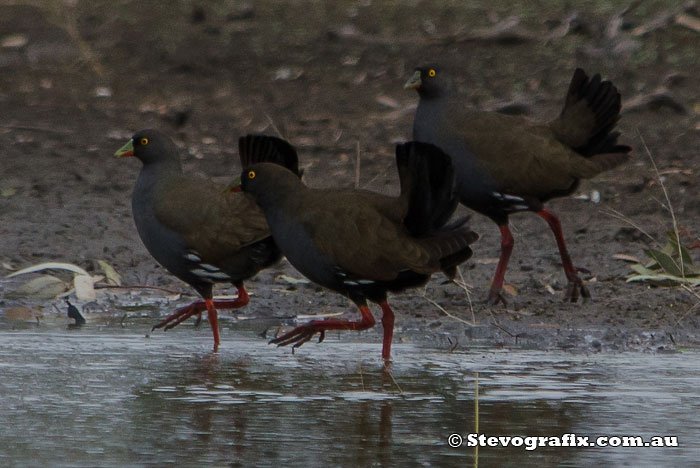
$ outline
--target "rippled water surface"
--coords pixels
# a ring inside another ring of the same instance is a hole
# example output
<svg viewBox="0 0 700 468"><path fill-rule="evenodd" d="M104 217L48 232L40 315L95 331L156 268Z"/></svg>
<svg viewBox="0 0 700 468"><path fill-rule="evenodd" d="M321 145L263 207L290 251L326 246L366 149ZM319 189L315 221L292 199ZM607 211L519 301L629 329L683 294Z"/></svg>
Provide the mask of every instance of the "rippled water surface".
<svg viewBox="0 0 700 468"><path fill-rule="evenodd" d="M461 354L395 343L391 374L382 371L379 343L359 344L327 340L322 344L308 343L293 356L288 349L273 347L254 334L225 337L219 354L210 353L210 335L185 329L145 337L128 330L0 331L0 467L246 466L475 466L476 457L480 466L696 466L700 457L700 355L696 351L673 354L569 354L564 352L477 349ZM521 447L493 448L449 447L447 435L474 433L477 386L479 431L490 435L553 436L569 433L592 436L605 435L678 436L679 448L541 448L530 452Z"/></svg>

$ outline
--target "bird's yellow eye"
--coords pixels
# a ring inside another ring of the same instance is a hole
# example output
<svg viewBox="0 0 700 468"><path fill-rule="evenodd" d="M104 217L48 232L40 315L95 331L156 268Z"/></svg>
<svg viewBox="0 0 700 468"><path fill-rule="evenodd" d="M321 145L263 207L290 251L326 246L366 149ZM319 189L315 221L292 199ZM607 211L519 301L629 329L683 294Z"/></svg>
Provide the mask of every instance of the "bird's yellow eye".
<svg viewBox="0 0 700 468"><path fill-rule="evenodd" d="M248 173L248 177L249 179L253 179L257 176L256 175L255 171L249 171Z"/></svg>
<svg viewBox="0 0 700 468"><path fill-rule="evenodd" d="M430 69L428 72L428 76L431 77L435 77L436 75L436 71L434 69Z"/></svg>
<svg viewBox="0 0 700 468"><path fill-rule="evenodd" d="M140 139L140 144L141 146L145 146L148 145L149 141L149 139L144 137Z"/></svg>

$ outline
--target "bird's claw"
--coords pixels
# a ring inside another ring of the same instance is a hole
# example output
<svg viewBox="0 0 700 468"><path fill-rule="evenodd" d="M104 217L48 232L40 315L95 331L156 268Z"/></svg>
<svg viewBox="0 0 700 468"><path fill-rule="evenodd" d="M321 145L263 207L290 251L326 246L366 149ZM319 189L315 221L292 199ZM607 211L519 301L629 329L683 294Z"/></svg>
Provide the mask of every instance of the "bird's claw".
<svg viewBox="0 0 700 468"><path fill-rule="evenodd" d="M310 340L317 333L319 333L318 343L322 343L325 338L325 329L318 325L313 323L298 326L289 332L284 334L269 341L269 344L275 344L278 346L286 346L292 344L292 350L294 350Z"/></svg>
<svg viewBox="0 0 700 468"><path fill-rule="evenodd" d="M198 314L198 321L201 321L201 310L198 306L199 303L194 303L190 305L180 308L170 315L152 327L151 332L162 327L164 331L166 331L178 325L193 315Z"/></svg>
<svg viewBox="0 0 700 468"><path fill-rule="evenodd" d="M570 278L567 286L567 290L564 299L565 302L570 302L574 303L578 301L579 297L581 297L583 302L591 298L590 292L581 279L577 277Z"/></svg>
<svg viewBox="0 0 700 468"><path fill-rule="evenodd" d="M489 294L486 301L487 305L492 306L496 306L500 303L505 307L507 307L507 302L505 298L500 290L496 290L492 288L489 292Z"/></svg>

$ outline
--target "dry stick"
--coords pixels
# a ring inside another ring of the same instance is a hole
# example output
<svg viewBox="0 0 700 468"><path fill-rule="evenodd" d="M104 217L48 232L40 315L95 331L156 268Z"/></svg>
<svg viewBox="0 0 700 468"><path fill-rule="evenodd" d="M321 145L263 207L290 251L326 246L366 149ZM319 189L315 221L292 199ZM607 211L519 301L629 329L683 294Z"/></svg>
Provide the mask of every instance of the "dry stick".
<svg viewBox="0 0 700 468"><path fill-rule="evenodd" d="M189 293L167 289L160 287L152 286L132 285L134 286L126 285L116 285L96 284L94 289L149 289L163 291L172 294L177 294L177 295L194 297L195 295Z"/></svg>
<svg viewBox="0 0 700 468"><path fill-rule="evenodd" d="M418 294L415 296L421 297L433 305L441 311L446 315L451 318L458 321L470 326L475 326L474 324L466 320L460 318L450 313L435 301L427 296L425 290L422 294Z"/></svg>
<svg viewBox="0 0 700 468"><path fill-rule="evenodd" d="M397 381L394 377L393 374L390 369L386 366L383 367L384 371L388 373L391 378L393 382L396 386L399 391L399 394L402 394L403 392L400 386Z"/></svg>
<svg viewBox="0 0 700 468"><path fill-rule="evenodd" d="M602 213L620 220L630 225L636 229L651 240L655 244L660 246L657 240L643 229L631 219L622 213L612 208L608 208L603 210L600 210Z"/></svg>
<svg viewBox="0 0 700 468"><path fill-rule="evenodd" d="M473 306L469 289L466 282L463 277L462 271L460 266L457 266L457 271L460 277L460 282L453 281L454 283L465 291L468 301L472 317L472 321L475 325L477 323L475 317Z"/></svg>
<svg viewBox="0 0 700 468"><path fill-rule="evenodd" d="M643 137L637 127L637 133L650 160L667 202L668 209L672 218L673 228L677 243L680 266L681 277L685 279L685 268L682 253L680 237L678 225L674 210L667 191L653 157ZM675 265L675 261L673 260Z"/></svg>
<svg viewBox="0 0 700 468"><path fill-rule="evenodd" d="M73 131L68 129L57 129L39 126L22 125L10 123L11 124L4 124L0 125L0 128L7 129L23 130L32 131L38 131L59 134L64 135L68 135L73 133Z"/></svg>
<svg viewBox="0 0 700 468"><path fill-rule="evenodd" d="M682 316L676 320L676 326L678 326L683 319L691 312L696 308L700 307L700 302L699 302L689 308ZM688 292L695 297L700 301L700 295L700 294L687 285L685 284L681 284L681 288Z"/></svg>
<svg viewBox="0 0 700 468"><path fill-rule="evenodd" d="M273 120L267 112L264 112L264 115L268 121L269 124L278 136L283 139L285 138L275 124Z"/></svg>

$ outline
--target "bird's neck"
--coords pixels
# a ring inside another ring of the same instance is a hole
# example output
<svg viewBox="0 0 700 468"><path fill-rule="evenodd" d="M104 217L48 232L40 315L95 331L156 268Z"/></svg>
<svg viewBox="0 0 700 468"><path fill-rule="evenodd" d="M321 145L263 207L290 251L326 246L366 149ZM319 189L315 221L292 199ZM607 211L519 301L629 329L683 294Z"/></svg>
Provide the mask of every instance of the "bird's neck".
<svg viewBox="0 0 700 468"><path fill-rule="evenodd" d="M174 179L182 176L182 169L179 161L169 161L164 161L152 162L144 164L137 179L134 190L135 196L138 192L142 198L151 200L154 191L158 190L158 187Z"/></svg>
<svg viewBox="0 0 700 468"><path fill-rule="evenodd" d="M430 143L434 143L435 131L439 126L443 118L443 114L446 110L441 98L421 98L418 105L414 119L413 134L413 138L416 140Z"/></svg>
<svg viewBox="0 0 700 468"><path fill-rule="evenodd" d="M287 210L292 206L299 203L309 189L295 176L294 177L278 181L279 182L264 192L256 193L255 198L257 203L264 211L273 210Z"/></svg>

